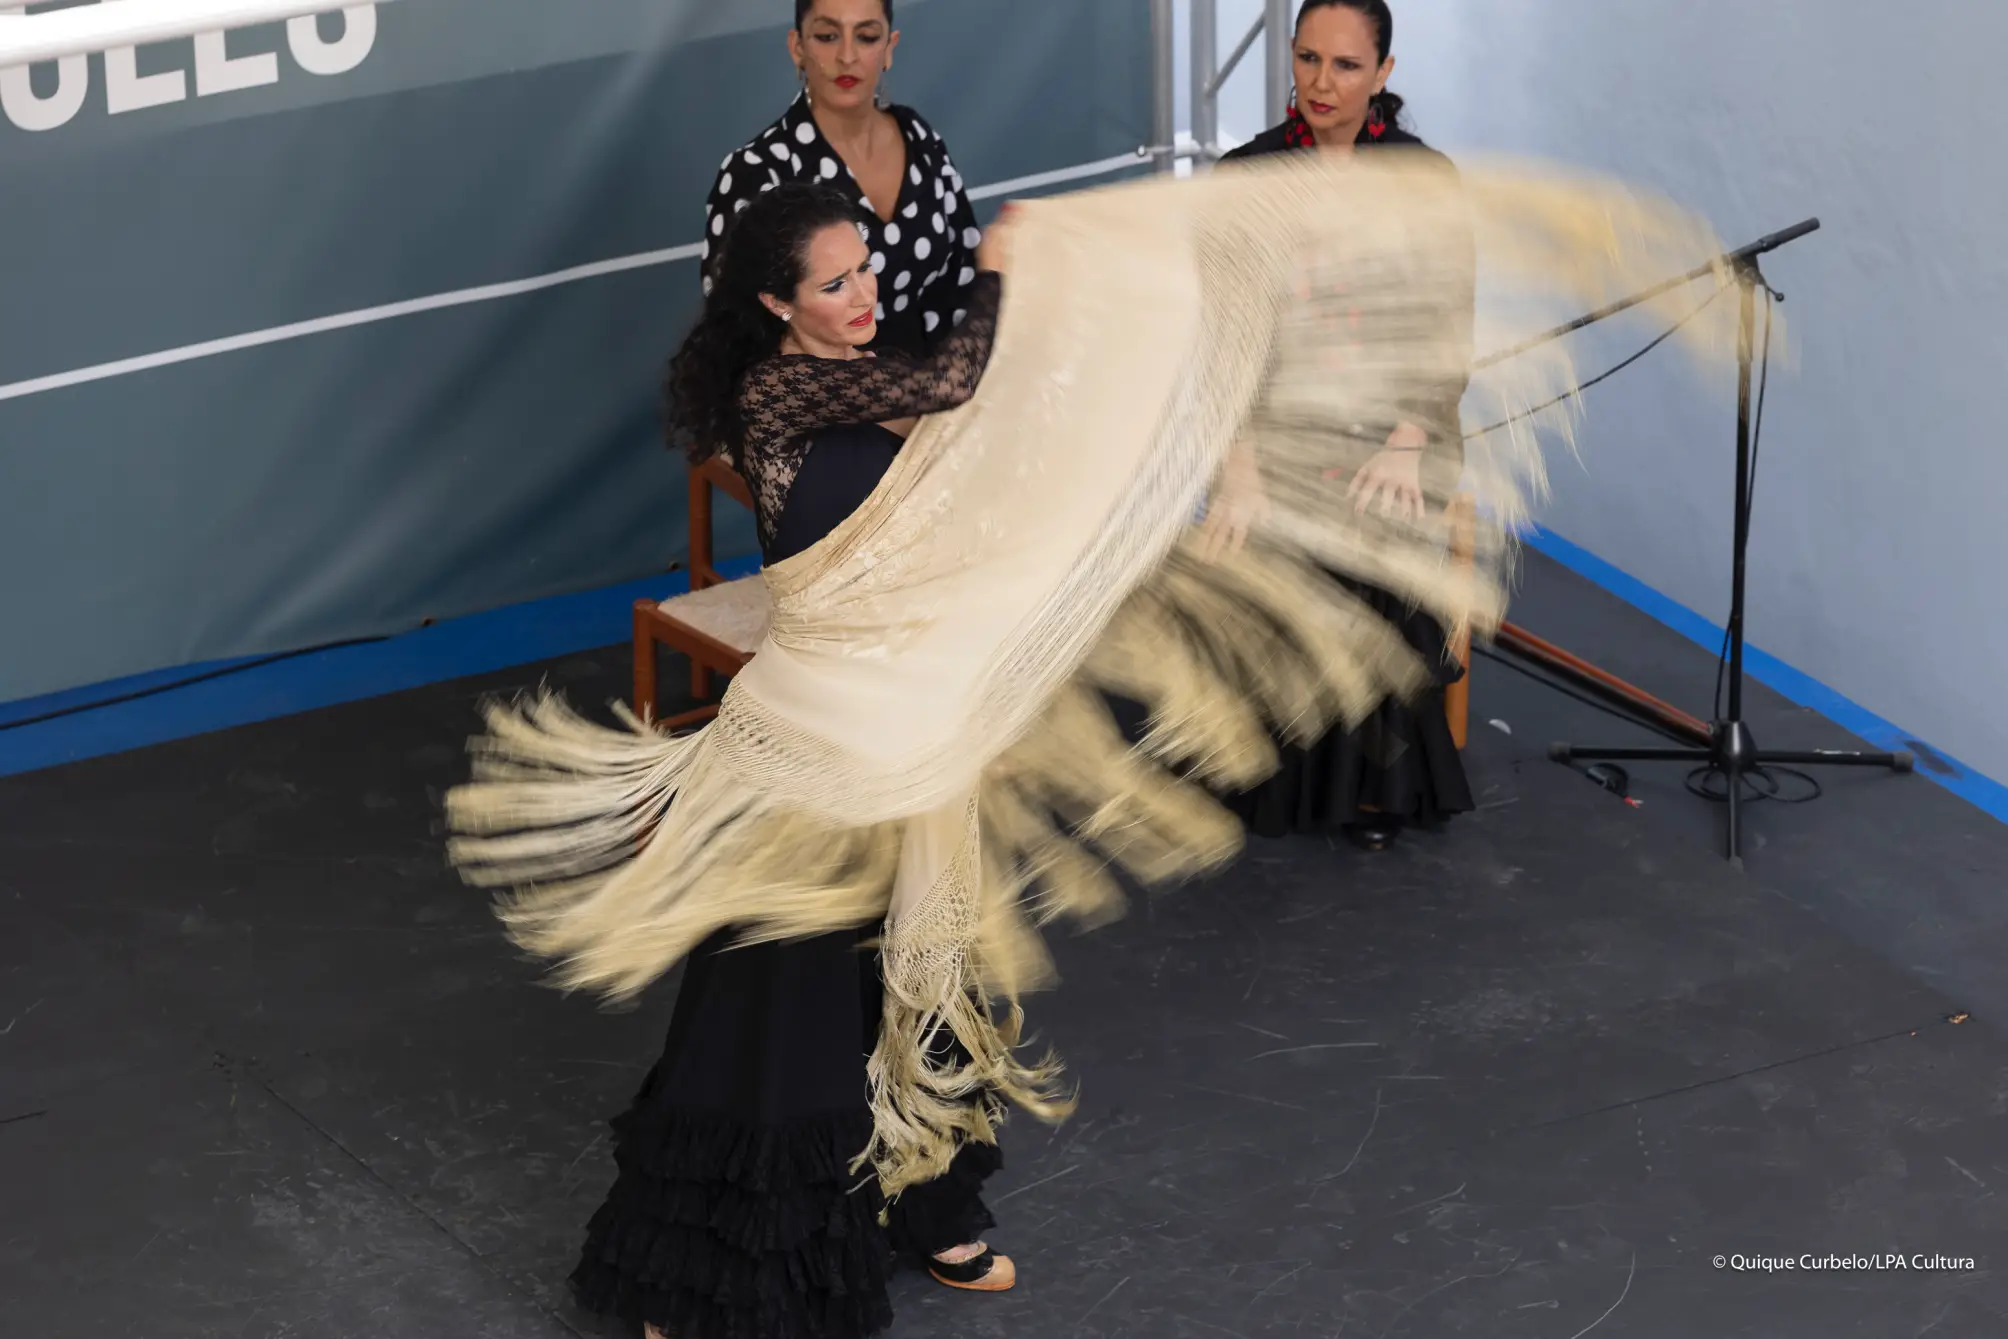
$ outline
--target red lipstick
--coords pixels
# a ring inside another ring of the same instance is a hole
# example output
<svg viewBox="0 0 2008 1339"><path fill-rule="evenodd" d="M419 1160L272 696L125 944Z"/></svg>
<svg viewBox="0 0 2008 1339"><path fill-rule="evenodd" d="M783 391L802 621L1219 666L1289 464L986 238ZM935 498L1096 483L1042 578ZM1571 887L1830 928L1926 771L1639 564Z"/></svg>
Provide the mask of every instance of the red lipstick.
<svg viewBox="0 0 2008 1339"><path fill-rule="evenodd" d="M854 76L839 76L834 82L840 88L847 90L854 88L860 84L861 80Z"/></svg>

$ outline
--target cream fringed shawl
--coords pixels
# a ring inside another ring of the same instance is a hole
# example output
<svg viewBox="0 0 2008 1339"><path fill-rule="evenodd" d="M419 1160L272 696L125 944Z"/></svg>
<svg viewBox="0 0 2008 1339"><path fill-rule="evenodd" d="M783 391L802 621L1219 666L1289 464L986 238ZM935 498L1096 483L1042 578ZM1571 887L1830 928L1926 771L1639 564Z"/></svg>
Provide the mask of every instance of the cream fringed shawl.
<svg viewBox="0 0 2008 1339"><path fill-rule="evenodd" d="M1052 1120L1069 1110L1056 1063L1020 1057L1020 997L1053 976L1036 927L1060 917L1092 923L1121 910L1110 862L1151 884L1214 870L1237 854L1242 832L1206 787L1249 787L1277 766L1273 734L1307 741L1425 683L1425 668L1393 629L1318 570L1333 569L1402 593L1452 627L1487 633L1503 614L1511 528L1525 519L1545 480L1531 429L1489 435L1468 450L1464 482L1481 509L1474 563L1448 561L1443 509L1457 480L1425 477L1431 508L1422 523L1359 515L1343 498L1346 481L1400 418L1449 434L1471 354L1472 256L1484 305L1519 335L1721 251L1698 221L1608 185L1507 170L1444 170L1396 153L1336 162L1314 153L1180 182L1158 180L1021 205L995 347L973 401L922 423L870 499L821 544L768 570L772 630L705 729L674 738L628 716L620 730L587 723L550 696L490 709L473 781L449 797L453 857L472 882L511 890L499 910L517 942L556 961L562 985L630 997L724 926L755 942L882 922L887 1015L869 1070L876 1132L868 1157L888 1194L942 1173L960 1140L991 1140L1006 1099ZM1237 439L1254 450L1269 503L1245 548L1212 562L1200 553L1194 523ZM1477 378L1464 399L1473 417L1539 405L1573 384L1558 345ZM1106 691L1150 707L1148 738L1131 748L1103 704ZM945 1027L974 1059L950 1064L930 1044Z"/></svg>

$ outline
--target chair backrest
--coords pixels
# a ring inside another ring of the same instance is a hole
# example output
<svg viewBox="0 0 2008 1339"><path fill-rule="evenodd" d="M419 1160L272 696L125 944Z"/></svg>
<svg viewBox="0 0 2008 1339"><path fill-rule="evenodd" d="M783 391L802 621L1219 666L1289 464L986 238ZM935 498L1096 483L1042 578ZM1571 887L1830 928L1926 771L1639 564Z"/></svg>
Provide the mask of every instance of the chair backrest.
<svg viewBox="0 0 2008 1339"><path fill-rule="evenodd" d="M753 504L750 490L743 479L716 455L689 469L688 541L690 588L694 591L726 581L716 569L712 527L713 517L712 496L714 488L751 510Z"/></svg>

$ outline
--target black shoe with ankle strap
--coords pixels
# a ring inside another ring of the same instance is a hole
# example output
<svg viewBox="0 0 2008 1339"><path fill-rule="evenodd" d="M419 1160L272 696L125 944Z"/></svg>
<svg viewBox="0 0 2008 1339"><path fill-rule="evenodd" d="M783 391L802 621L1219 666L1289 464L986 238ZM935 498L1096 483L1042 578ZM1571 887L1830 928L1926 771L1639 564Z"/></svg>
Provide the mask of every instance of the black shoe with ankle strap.
<svg viewBox="0 0 2008 1339"><path fill-rule="evenodd" d="M1353 844L1366 851L1385 851L1394 845L1402 827L1401 821L1391 816L1375 814L1357 822L1345 825L1345 834Z"/></svg>

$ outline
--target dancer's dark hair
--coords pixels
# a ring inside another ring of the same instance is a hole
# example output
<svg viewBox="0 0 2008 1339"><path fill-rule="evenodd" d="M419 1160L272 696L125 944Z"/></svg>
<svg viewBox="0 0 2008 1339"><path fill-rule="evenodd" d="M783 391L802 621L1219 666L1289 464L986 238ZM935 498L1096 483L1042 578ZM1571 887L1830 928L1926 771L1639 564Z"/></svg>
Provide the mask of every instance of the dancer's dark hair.
<svg viewBox="0 0 2008 1339"><path fill-rule="evenodd" d="M1387 0L1305 0L1298 12L1296 24L1300 30L1306 16L1319 9L1344 7L1362 14L1374 25L1379 59L1384 65L1392 50L1394 31L1394 18ZM1391 90L1384 90L1373 99L1387 125L1394 128L1406 128L1400 117L1405 101Z"/></svg>
<svg viewBox="0 0 2008 1339"><path fill-rule="evenodd" d="M760 300L763 294L791 303L805 275L809 243L820 231L835 225L862 225L862 212L848 197L831 187L787 181L757 195L744 210L729 218L710 288L698 320L668 364L664 393L670 443L687 447L693 462L701 462L722 448L732 452L743 442L744 424L739 406L739 386L747 371L777 352L787 325Z"/></svg>
<svg viewBox="0 0 2008 1339"><path fill-rule="evenodd" d="M815 4L816 0L795 0L795 29L799 32ZM893 0L881 0L885 21L889 27L893 22Z"/></svg>

